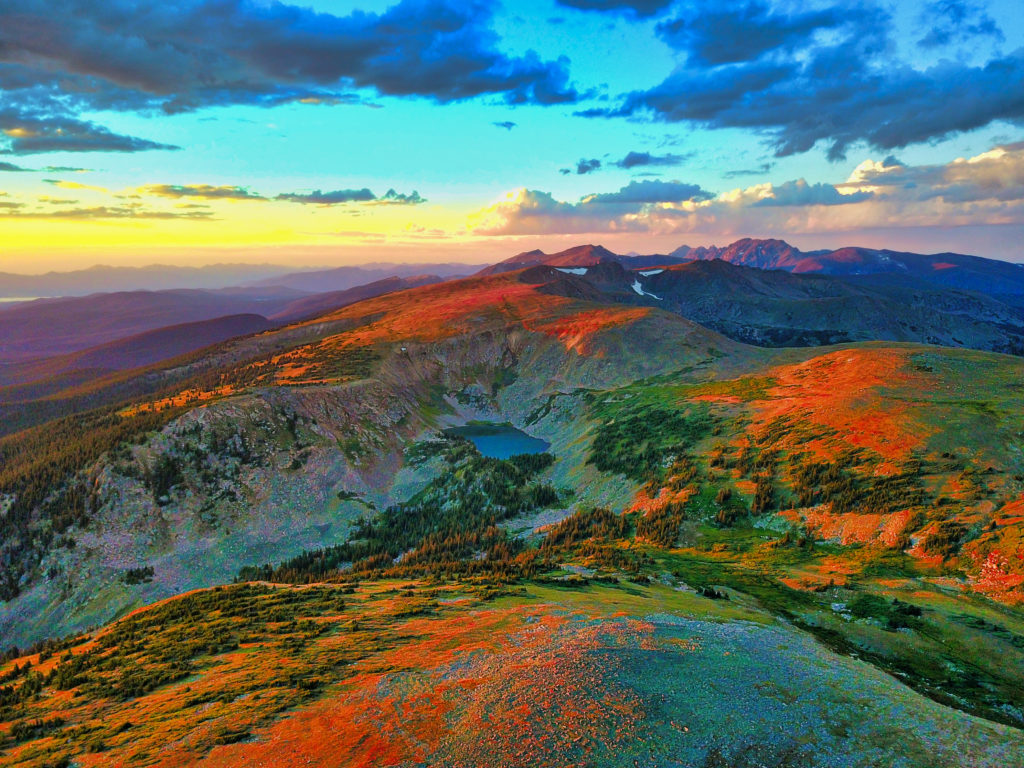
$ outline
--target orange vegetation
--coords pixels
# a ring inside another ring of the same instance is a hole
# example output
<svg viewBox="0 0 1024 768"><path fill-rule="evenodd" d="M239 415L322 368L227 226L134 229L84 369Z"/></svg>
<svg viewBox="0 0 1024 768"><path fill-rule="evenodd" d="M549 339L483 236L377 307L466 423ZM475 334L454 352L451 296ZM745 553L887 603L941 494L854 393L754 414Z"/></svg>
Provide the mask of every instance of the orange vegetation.
<svg viewBox="0 0 1024 768"><path fill-rule="evenodd" d="M438 284L360 302L318 319L316 323L346 320L359 321L365 323L343 334L343 346L365 346L388 341L414 340L429 342L451 337L478 327L488 320L504 322L553 316L575 303L571 299L539 293L535 286L519 282L515 276L502 275L461 281L455 284Z"/></svg>
<svg viewBox="0 0 1024 768"><path fill-rule="evenodd" d="M668 504L683 504L691 498L695 490L691 485L674 492L666 487L659 489L657 497L652 497L645 488L638 491L628 512L640 512L647 515L663 510Z"/></svg>
<svg viewBox="0 0 1024 768"><path fill-rule="evenodd" d="M555 336L561 340L568 350L576 350L583 354L589 352L588 343L589 339L599 332L614 327L629 324L646 316L650 313L650 308L605 308L584 311L539 324L536 329L546 334Z"/></svg>
<svg viewBox="0 0 1024 768"><path fill-rule="evenodd" d="M779 577L781 582L792 588L809 591L831 586L844 586L848 584L851 576L855 576L861 572L862 564L846 557L838 556L827 556L817 563L808 565L801 569L794 569L790 575Z"/></svg>
<svg viewBox="0 0 1024 768"><path fill-rule="evenodd" d="M585 755L597 746L624 737L644 715L637 695L617 687L608 678L608 671L590 656L596 650L629 644L650 645L650 628L638 620L596 624L572 622L542 606L537 607L482 610L458 618L413 620L402 629L417 640L400 651L371 657L359 664L353 676L330 697L303 708L257 734L253 742L215 747L207 759L218 766L295 766L315 763L365 768L453 760L455 764L562 765L569 754ZM164 765L188 765L171 760Z"/></svg>
<svg viewBox="0 0 1024 768"><path fill-rule="evenodd" d="M235 388L231 386L223 386L209 391L193 389L185 390L173 396L166 397L152 402L135 405L120 412L120 416L129 417L148 412L158 412L170 408L208 401L217 397L225 397L235 393Z"/></svg>
<svg viewBox="0 0 1024 768"><path fill-rule="evenodd" d="M817 538L837 541L844 545L859 543L881 542L887 546L895 546L915 516L912 510L905 510L891 514L859 513L832 514L831 504L812 508L783 510L780 514L787 519L797 524L804 524Z"/></svg>
<svg viewBox="0 0 1024 768"><path fill-rule="evenodd" d="M994 599L1011 604L1024 604L1024 513L1024 496L1001 508L992 526L979 537L964 546L964 556L975 568L974 589Z"/></svg>
<svg viewBox="0 0 1024 768"><path fill-rule="evenodd" d="M879 396L879 388L892 388L915 383L915 377L906 369L910 352L906 350L869 348L836 351L796 365L779 367L768 373L777 382L769 391L769 399L754 402L754 430L762 430L779 417L794 418L837 431L847 445L870 449L884 458L901 459L908 457L912 450L923 445L929 431L910 417L907 403ZM819 450L825 450L824 444L818 444ZM807 450L806 442L799 447Z"/></svg>
<svg viewBox="0 0 1024 768"><path fill-rule="evenodd" d="M586 764L588 755L635 739L647 716L639 695L619 682L620 648L687 653L699 650L699 642L661 640L648 622L611 616L598 606L590 616L539 603L485 603L464 587L426 587L419 583L376 582L362 585L354 593L329 584L287 589L265 586L254 604L295 605L287 596L308 594L312 605L339 607L298 621L254 623L237 615L219 619L216 612L192 618L201 634L207 621L246 626L238 647L203 654L192 675L155 688L142 697L81 696L81 690L46 690L44 700L30 702L22 718L59 715L64 722L58 731L15 747L5 755L16 762L33 760L32 755L67 753L83 768L117 765L160 766L299 766L313 764L361 767L417 764L562 766ZM122 664L150 664L155 657L119 657ZM144 622L153 605L120 621ZM132 634L124 653L136 653L141 638ZM105 653L101 635L87 647ZM118 667L99 674L118 676ZM317 685L298 690L304 680ZM0 722L0 735L11 726ZM343 608L334 596L345 595Z"/></svg>
<svg viewBox="0 0 1024 768"><path fill-rule="evenodd" d="M331 371L329 363L347 351L406 341L426 343L440 341L466 333L519 325L527 331L536 331L558 338L566 347L584 354L592 354L590 343L595 335L606 330L633 322L649 314L650 309L633 307L596 308L591 304L539 292L537 286L521 282L515 274L483 277L427 286L365 300L326 315L294 325L291 329L323 327L325 336L317 341L249 363L248 368L261 381L271 380L284 385L331 383L340 380ZM171 397L134 407L124 415L198 402L237 393L238 387L222 386L211 391L187 390Z"/></svg>

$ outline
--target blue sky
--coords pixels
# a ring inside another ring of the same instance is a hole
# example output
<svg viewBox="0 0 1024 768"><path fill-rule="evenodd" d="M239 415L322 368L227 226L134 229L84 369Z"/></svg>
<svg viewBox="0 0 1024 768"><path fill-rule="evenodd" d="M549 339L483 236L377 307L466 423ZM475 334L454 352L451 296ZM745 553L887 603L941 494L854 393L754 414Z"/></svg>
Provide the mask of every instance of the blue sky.
<svg viewBox="0 0 1024 768"><path fill-rule="evenodd" d="M0 0L0 270L21 271L107 263L254 261L321 264L382 260L487 260L535 247L551 250L587 240L621 251L653 252L750 236L783 237L804 248L858 244L930 251L957 250L1020 261L1024 225L1024 20L1015 3L947 0L896 3L626 0L424 1L281 3L262 0L115 0Z"/></svg>

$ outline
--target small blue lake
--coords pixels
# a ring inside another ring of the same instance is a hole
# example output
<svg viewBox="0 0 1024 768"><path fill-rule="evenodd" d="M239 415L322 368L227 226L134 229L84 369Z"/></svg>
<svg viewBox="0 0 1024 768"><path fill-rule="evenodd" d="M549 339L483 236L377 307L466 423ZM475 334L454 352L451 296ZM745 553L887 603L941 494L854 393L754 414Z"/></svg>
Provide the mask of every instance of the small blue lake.
<svg viewBox="0 0 1024 768"><path fill-rule="evenodd" d="M470 440L483 455L491 458L506 459L514 455L525 454L536 454L546 452L551 445L547 441L534 437L508 424L484 423L472 423L463 426L446 429L445 434L457 436Z"/></svg>

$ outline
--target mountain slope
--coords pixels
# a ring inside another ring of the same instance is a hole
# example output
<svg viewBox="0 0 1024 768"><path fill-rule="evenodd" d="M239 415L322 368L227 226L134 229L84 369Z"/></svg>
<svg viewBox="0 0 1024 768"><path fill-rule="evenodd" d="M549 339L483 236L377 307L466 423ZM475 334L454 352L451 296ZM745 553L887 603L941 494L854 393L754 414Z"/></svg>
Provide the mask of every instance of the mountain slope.
<svg viewBox="0 0 1024 768"><path fill-rule="evenodd" d="M300 587L239 585L191 594L135 613L89 637L59 647L60 658L24 657L10 663L53 675L43 694L20 706L21 719L1 729L10 766L39 766L70 758L78 765L182 766L327 765L551 766L577 764L614 768L625 764L800 768L867 768L881 764L923 768L1002 768L1024 759L1017 728L974 718L927 699L863 661L840 655L756 606L706 598L665 585L529 585L497 593L483 585L406 579Z"/></svg>
<svg viewBox="0 0 1024 768"><path fill-rule="evenodd" d="M0 366L0 400L33 399L50 395L66 387L90 381L109 372L141 367L186 354L231 338L266 330L277 325L264 317L254 314L240 314L158 328L77 352L44 359ZM30 389L11 390L10 386L45 380Z"/></svg>
<svg viewBox="0 0 1024 768"><path fill-rule="evenodd" d="M547 254L540 250L535 250L518 254L495 265L486 268L477 273L483 275L498 274L541 264L557 267L582 267L595 265L603 261L617 259L616 255L602 246L590 244L578 246L553 254Z"/></svg>
<svg viewBox="0 0 1024 768"><path fill-rule="evenodd" d="M260 289L247 292L186 290L140 291L98 294L82 297L40 300L22 304L0 311L0 362L17 362L71 353L163 327L239 314L253 314L267 316L283 309L301 295L290 289Z"/></svg>
<svg viewBox="0 0 1024 768"><path fill-rule="evenodd" d="M76 352L38 359L32 354L53 346L54 338L47 332L68 305L63 302L35 305L32 312L13 313L8 345L16 349L14 355L30 353L34 359L0 364L0 402L23 401L49 397L90 382L110 372L149 365L180 356L233 337L250 334L317 315L370 297L442 281L438 276L420 275L406 278L393 277L341 291L312 294L294 298L296 292L284 288L252 289L229 289L212 293L213 306L201 302L208 296L187 294L171 291L171 296L139 294L129 296L100 294L81 301L73 300L70 307L79 314L81 336L64 338L56 344L78 346L94 335L119 335L135 325L147 325L177 314L206 314L237 306L256 306L271 317L253 314L229 315L201 321L169 325L122 338ZM109 312L128 312L128 316L109 318ZM32 387L9 388L33 382Z"/></svg>
<svg viewBox="0 0 1024 768"><path fill-rule="evenodd" d="M636 268L653 265L677 263L682 260L671 256L655 255L618 255L599 245L588 244L574 247L554 254L548 254L540 250L524 252L482 270L477 274L490 275L513 271L529 267L544 265L569 269L595 266L604 262L616 262L626 266Z"/></svg>
<svg viewBox="0 0 1024 768"><path fill-rule="evenodd" d="M724 247L681 247L670 254L680 260L721 260L733 264L767 270L782 270L794 273L881 277L892 275L909 277L921 282L952 289L974 291L989 294L1018 296L1024 293L1024 267L1004 261L948 252L930 255L855 247L803 252L782 240L745 238Z"/></svg>
<svg viewBox="0 0 1024 768"><path fill-rule="evenodd" d="M442 282L445 278L435 275L417 274L406 277L390 277L343 290L323 292L297 299L271 315L271 319L290 322L319 315L340 307L366 299L401 290Z"/></svg>
<svg viewBox="0 0 1024 768"><path fill-rule="evenodd" d="M0 272L0 297L40 297L83 296L100 292L154 291L163 288L213 290L248 282L266 280L268 285L274 284L274 278L288 272L286 267L268 264L217 264L198 268L163 265L152 265L144 267L119 267L98 265L87 269L31 275Z"/></svg>
<svg viewBox="0 0 1024 768"><path fill-rule="evenodd" d="M740 266L718 259L629 272L613 261L573 273L559 273L556 267L534 267L536 277L548 281L547 292L661 307L741 341L762 346L808 346L865 340L911 341L1019 354L1024 352L1024 312L985 294L943 288L909 277L870 281L843 276L802 274Z"/></svg>
<svg viewBox="0 0 1024 768"><path fill-rule="evenodd" d="M75 514L53 529L36 516L52 508L45 493L7 519L21 528L5 538L7 557L21 564L8 573L7 594L24 593L0 619L0 631L27 636L45 626L80 627L122 606L225 580L240 566L291 556L308 547L338 540L364 505L337 496L351 491L381 506L394 501L403 443L418 434L474 413L499 413L519 422L551 393L564 387L607 386L689 365L701 371L739 366L756 353L678 317L641 308L611 306L549 297L511 274L429 286L366 300L302 323L221 345L198 362L204 373L173 386L167 395L123 409L104 418L175 419L143 445L80 468L88 501L81 515L91 521L72 549L51 550L52 561L23 535L38 523L53 537L62 536ZM142 560L159 564L159 575L152 583L124 593L118 579ZM17 500L19 477L11 467L6 479ZM223 551L245 552L244 557L221 558ZM6 444L15 450L20 437L10 436ZM154 369L142 379L161 381ZM43 581L41 573L64 574ZM167 496L169 486L185 494Z"/></svg>
<svg viewBox="0 0 1024 768"><path fill-rule="evenodd" d="M471 274L479 269L480 265L457 263L393 263L384 262L353 266L346 266L323 270L313 270L272 277L252 283L251 285L268 287L279 286L310 293L318 293L348 290L366 284L391 278L414 278L425 274L436 275L444 279L451 279Z"/></svg>
<svg viewBox="0 0 1024 768"><path fill-rule="evenodd" d="M748 766L998 766L1019 763L1024 706L1024 514L1022 359L962 349L881 342L770 350L740 344L663 308L652 281L700 280L781 301L806 301L850 286L716 263L634 272L603 261L579 274L543 265L385 294L260 334L228 340L192 356L105 378L86 389L96 409L0 439L0 635L16 644L101 627L0 660L0 750L11 765L166 765L337 764L620 765L623 756L647 765ZM542 453L492 458L445 428L481 421L510 424L543 441Z"/></svg>

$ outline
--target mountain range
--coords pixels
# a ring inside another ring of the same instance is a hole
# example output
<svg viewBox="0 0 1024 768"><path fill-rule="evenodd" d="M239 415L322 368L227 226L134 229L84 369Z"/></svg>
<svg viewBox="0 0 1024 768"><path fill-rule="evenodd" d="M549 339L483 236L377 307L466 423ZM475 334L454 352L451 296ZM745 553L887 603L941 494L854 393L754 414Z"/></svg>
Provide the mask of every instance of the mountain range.
<svg viewBox="0 0 1024 768"><path fill-rule="evenodd" d="M101 292L122 292L157 289L163 287L210 290L284 275L290 271L284 267L268 264L224 264L201 267L186 267L170 265L153 265L142 267L125 267L98 265L84 269L60 272L56 271L40 274L0 273L0 298L80 296Z"/></svg>
<svg viewBox="0 0 1024 768"><path fill-rule="evenodd" d="M684 245L668 254L618 255L599 245L581 245L551 255L539 250L524 252L483 270L481 274L491 274L543 264L556 267L587 267L606 261L615 261L628 268L667 266L695 261L722 261L735 265L764 270L776 270L799 274L817 274L866 278L881 282L903 278L931 283L942 287L981 292L1004 297L1015 297L1024 294L1024 266L1008 262L955 253L921 254L855 247L846 247L835 250L801 251L783 240L743 238L723 247L712 246L692 247Z"/></svg>
<svg viewBox="0 0 1024 768"><path fill-rule="evenodd" d="M461 263L419 264L380 262L321 270L310 268L300 270L277 264L219 264L200 267L186 267L170 265L153 265L142 267L123 267L100 265L78 270L40 274L0 273L0 298L17 299L44 297L84 296L101 292L108 293L161 290L166 288L181 289L212 290L240 286L247 288L268 286L310 293L343 290L390 277L408 277L424 274L435 274L446 277L465 275L480 267Z"/></svg>
<svg viewBox="0 0 1024 768"><path fill-rule="evenodd" d="M679 764L715 768L905 765L914 768L1015 765L1024 760L1024 479L1023 356L1008 354L1023 335L1013 266L943 256L871 261L880 271L850 275L841 256L815 255L815 271L781 241L755 242L705 258L619 256L594 245L549 255L532 252L464 279L389 281L344 295L281 296L277 311L220 318L23 364L54 366L47 376L0 390L0 634L12 647L0 661L0 759L13 765L564 765ZM219 328L244 332L162 359L144 355Z"/></svg>

